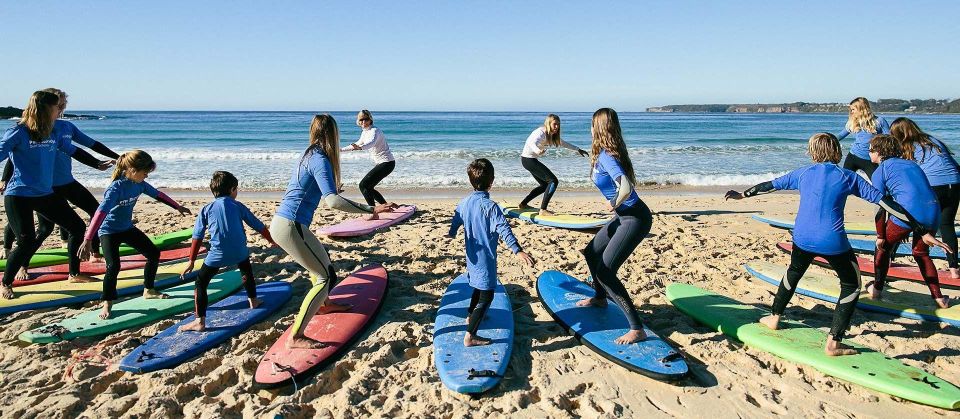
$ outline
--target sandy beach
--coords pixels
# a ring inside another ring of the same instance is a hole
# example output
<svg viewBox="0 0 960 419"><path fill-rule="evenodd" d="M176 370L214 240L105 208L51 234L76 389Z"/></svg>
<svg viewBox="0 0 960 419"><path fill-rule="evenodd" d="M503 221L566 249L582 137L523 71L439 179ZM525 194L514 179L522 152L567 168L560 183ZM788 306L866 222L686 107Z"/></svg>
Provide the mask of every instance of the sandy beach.
<svg viewBox="0 0 960 419"><path fill-rule="evenodd" d="M143 341L176 322L180 317L108 336L110 344L98 347L99 340L84 339L47 345L27 345L16 338L23 331L91 309L93 305L16 313L0 320L0 400L2 417L273 417L479 417L765 417L775 414L802 417L942 417L954 413L894 398L747 347L695 322L672 307L664 297L664 284L682 281L768 308L776 289L744 272L740 265L755 258L786 265L789 257L774 246L789 234L749 219L753 213L792 218L799 196L778 193L737 202L724 202L720 191L659 188L640 192L656 216L652 232L619 272L649 326L684 351L693 374L677 385L655 381L612 364L579 343L554 322L536 298L535 282L538 272L555 268L585 280L589 273L579 251L593 236L588 233L547 228L512 220L513 230L526 250L538 261L534 269L520 265L503 246L500 250L500 279L512 298L517 330L510 366L500 385L477 399L452 392L443 387L432 364L432 325L441 295L449 282L464 270L463 238L446 239L451 212L464 189L407 199L420 208L411 220L379 233L357 239L325 241L341 275L370 263L382 263L391 274L387 300L372 326L341 359L301 385L301 389L254 390L251 378L263 353L291 323L310 282L307 273L281 251L248 230L254 267L260 281L291 281L295 296L283 309L241 335L174 369L139 375L118 371L115 362ZM857 310L849 338L960 385L960 335L958 329ZM137 226L151 235L193 226L194 217L180 217L166 207L144 197L134 211ZM829 327L834 305L797 295L786 312L789 318L802 318L823 329ZM601 216L603 205L596 193L559 191L551 210ZM280 194L241 194L238 198L269 224ZM872 221L872 206L852 198L847 209L847 221ZM349 214L319 209L313 229L349 218ZM210 200L204 193L175 192L194 212ZM71 361L72 355L99 351L108 362ZM517 192L494 190L491 196L512 198ZM923 284L913 284L919 292L927 292ZM59 240L50 240L48 246L59 247Z"/></svg>

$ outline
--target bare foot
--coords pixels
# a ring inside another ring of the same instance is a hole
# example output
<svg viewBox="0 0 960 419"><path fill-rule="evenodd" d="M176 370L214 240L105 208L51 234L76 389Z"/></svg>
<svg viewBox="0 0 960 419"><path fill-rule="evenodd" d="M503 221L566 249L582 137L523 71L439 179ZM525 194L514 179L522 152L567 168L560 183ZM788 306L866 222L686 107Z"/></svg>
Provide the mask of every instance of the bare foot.
<svg viewBox="0 0 960 419"><path fill-rule="evenodd" d="M20 269L15 276L15 280L22 281L30 280L29 279L29 273L26 267L21 267Z"/></svg>
<svg viewBox="0 0 960 419"><path fill-rule="evenodd" d="M286 343L286 347L289 349L321 349L329 345L306 337L301 337L291 336Z"/></svg>
<svg viewBox="0 0 960 419"><path fill-rule="evenodd" d="M539 211L539 215L542 216L551 216L555 215L554 213L548 210L542 209L540 210Z"/></svg>
<svg viewBox="0 0 960 419"><path fill-rule="evenodd" d="M0 298L7 299L13 299L14 295L12 287L6 286L0 286Z"/></svg>
<svg viewBox="0 0 960 419"><path fill-rule="evenodd" d="M82 274L77 274L79 275L74 275L69 277L68 281L74 283L86 283L98 281L96 279L88 275Z"/></svg>
<svg viewBox="0 0 960 419"><path fill-rule="evenodd" d="M109 301L104 301L102 310L99 316L101 319L106 320L106 319L110 318L111 314L112 303Z"/></svg>
<svg viewBox="0 0 960 419"><path fill-rule="evenodd" d="M779 326L780 316L778 315L771 314L760 319L759 322L769 328L773 330L778 330Z"/></svg>
<svg viewBox="0 0 960 419"><path fill-rule="evenodd" d="M836 356L853 355L858 353L858 351L842 343L835 340L831 336L827 339L824 351L828 356Z"/></svg>
<svg viewBox="0 0 960 419"><path fill-rule="evenodd" d="M607 303L606 299L602 299L593 297L584 299L576 303L576 306L581 307L606 307Z"/></svg>
<svg viewBox="0 0 960 419"><path fill-rule="evenodd" d="M956 279L960 279L960 269L956 268L951 268L949 269L951 278Z"/></svg>
<svg viewBox="0 0 960 419"><path fill-rule="evenodd" d="M481 337L477 335L473 335L469 333L466 333L463 342L466 347L478 346L482 346L491 344L492 340L487 338Z"/></svg>
<svg viewBox="0 0 960 419"><path fill-rule="evenodd" d="M518 208L522 209L531 208L533 208L527 204L523 203L519 203L521 204L518 204Z"/></svg>
<svg viewBox="0 0 960 419"><path fill-rule="evenodd" d="M6 259L9 254L11 253L11 249L9 248L0 248L0 259Z"/></svg>
<svg viewBox="0 0 960 419"><path fill-rule="evenodd" d="M615 340L615 343L622 345L630 344L644 340L646 337L644 330L630 330L625 334Z"/></svg>
<svg viewBox="0 0 960 419"><path fill-rule="evenodd" d="M148 299L167 299L171 297L164 293L162 293L154 289L144 289L143 298Z"/></svg>
<svg viewBox="0 0 960 419"><path fill-rule="evenodd" d="M866 289L868 298L875 300L880 300L882 295L880 290L875 287L875 283L872 281L867 284Z"/></svg>
<svg viewBox="0 0 960 419"><path fill-rule="evenodd" d="M95 263L100 264L104 263L104 260L102 255L101 254L91 253L91 254L88 260L89 263Z"/></svg>
<svg viewBox="0 0 960 419"><path fill-rule="evenodd" d="M379 219L379 218L378 214L374 213L363 217L364 220L371 221Z"/></svg>
<svg viewBox="0 0 960 419"><path fill-rule="evenodd" d="M950 307L949 303L950 299L950 297L946 296L944 296L941 298L934 299L939 308L944 309L946 309Z"/></svg>
<svg viewBox="0 0 960 419"><path fill-rule="evenodd" d="M350 310L353 306L349 304L337 304L327 300L323 306L322 305L316 314L326 314L340 312L345 312Z"/></svg>
<svg viewBox="0 0 960 419"><path fill-rule="evenodd" d="M196 320L181 327L177 330L180 332L190 331L194 331L201 332L205 330L205 326L204 319L198 317Z"/></svg>
<svg viewBox="0 0 960 419"><path fill-rule="evenodd" d="M248 299L249 304L250 305L250 309L254 309L261 305L262 301L257 298Z"/></svg>

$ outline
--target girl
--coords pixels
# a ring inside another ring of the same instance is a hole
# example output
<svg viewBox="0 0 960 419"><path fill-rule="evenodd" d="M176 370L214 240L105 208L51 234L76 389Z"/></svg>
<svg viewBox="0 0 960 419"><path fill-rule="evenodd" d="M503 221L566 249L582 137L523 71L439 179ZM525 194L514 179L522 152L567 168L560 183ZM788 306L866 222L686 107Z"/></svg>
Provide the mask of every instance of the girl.
<svg viewBox="0 0 960 419"><path fill-rule="evenodd" d="M363 129L357 142L339 150L345 152L355 150L370 150L370 155L375 164L374 168L369 171L359 183L359 188L368 206L373 206L378 203L383 205L388 201L374 188L395 169L395 159L391 152L384 135L381 130L373 125L372 114L367 110L362 110L358 113L356 124Z"/></svg>
<svg viewBox="0 0 960 419"><path fill-rule="evenodd" d="M55 122L60 113L58 94L42 91L33 92L20 121L13 127L6 130L0 142L0 154L13 160L14 169L10 182L6 185L4 204L7 216L15 237L16 247L11 249L0 288L0 298L14 299L12 284L19 269L27 265L35 245L36 237L33 221L33 211L67 230L69 237L68 248L70 256L69 269L70 278L75 281L85 281L93 279L80 273L80 259L75 256L82 242L83 222L62 197L54 193L52 188L54 162L58 153L62 152L91 166L103 170L110 166L108 162L100 162L84 151L63 140L54 132Z"/></svg>
<svg viewBox="0 0 960 419"><path fill-rule="evenodd" d="M936 195L940 208L940 222L939 229L942 240L953 249L957 249L957 240L955 222L957 211L960 204L960 174L957 163L953 158L951 152L943 142L925 133L910 119L902 117L896 119L891 126L891 134L900 141L903 148L903 158L915 161L923 171L929 183ZM952 278L960 278L960 271L956 254L947 253L947 260Z"/></svg>
<svg viewBox="0 0 960 419"><path fill-rule="evenodd" d="M323 306L323 313L349 310L349 306L334 304L327 300L328 291L337 281L336 272L324 247L309 229L314 213L322 200L327 207L351 213L376 214L392 210L393 204L379 204L373 207L353 202L338 195L337 187L340 183L339 146L339 134L336 123L332 116L325 114L313 117L310 132L310 142L292 176L269 229L271 235L277 244L316 278L316 283L306 296L295 321L292 334L286 345L291 348L322 348L325 344L308 339L303 333L309 321Z"/></svg>
<svg viewBox="0 0 960 419"><path fill-rule="evenodd" d="M918 222L929 231L935 231L939 223L940 210L936 195L927 180L921 168L915 162L900 158L904 150L901 144L895 137L888 135L877 135L870 141L870 150L871 160L879 165L872 178L872 184L881 194L889 195L898 202L904 203L906 210L916 217ZM911 230L906 222L896 217L887 218L883 208L877 213L876 224L878 235L874 264L875 268L875 280L870 282L865 286L871 298L879 300L894 249L911 234ZM938 273L929 254L929 246L914 234L912 247L915 260L936 304L942 308L949 308L948 298L943 296L940 289Z"/></svg>
<svg viewBox="0 0 960 419"><path fill-rule="evenodd" d="M153 288L159 261L159 249L143 232L134 226L132 221L133 209L141 194L146 194L178 211L182 215L188 215L192 212L144 181L157 166L149 154L141 150L134 150L120 155L112 176L112 182L105 190L103 200L96 211L86 232L79 254L80 258L86 258L92 249L94 236L99 236L102 243L106 269L103 279L103 307L100 317L105 320L110 317L112 303L117 297L116 286L121 264L119 250L120 245L124 243L135 249L148 260L144 268L144 286L143 297L148 299L169 298Z"/></svg>
<svg viewBox="0 0 960 419"><path fill-rule="evenodd" d="M582 252L584 255L593 279L594 297L579 301L578 306L605 306L608 295L623 310L630 325L630 331L615 340L616 344L629 344L643 340L646 336L636 308L617 274L620 267L650 231L652 224L652 216L650 210L633 189L636 182L634 170L623 138L617 113L611 108L601 108L593 114L591 130L592 140L592 163L593 181L608 203L615 216L613 220L603 226Z"/></svg>
<svg viewBox="0 0 960 419"><path fill-rule="evenodd" d="M547 167L537 159L546 153L548 147L563 147L577 152L585 158L589 153L561 139L560 118L554 114L550 114L545 118L543 126L536 129L528 136L521 154L521 164L534 178L538 182L539 186L533 189L519 204L520 208L528 207L529 202L536 197L543 194L539 214L545 216L554 214L547 210L550 200L558 187L558 179Z"/></svg>
<svg viewBox="0 0 960 419"><path fill-rule="evenodd" d="M855 140L850 152L844 160L843 168L852 171L862 170L866 175L868 179L872 177L873 173L877 166L870 160L869 151L869 141L875 134L890 134L890 125L884 118L876 116L872 111L868 100L863 97L859 97L850 102L848 120L844 128L838 136L838 140L842 140L850 134L855 134Z"/></svg>
<svg viewBox="0 0 960 419"><path fill-rule="evenodd" d="M800 203L793 233L794 246L786 276L781 282L772 307L772 314L760 319L760 323L775 330L779 327L779 321L800 280L814 258L819 256L827 260L839 277L841 289L830 332L825 343L824 352L830 356L856 354L855 350L841 343L859 297L860 275L857 262L846 235L843 216L847 196L853 195L882 207L902 220L907 220L912 228L923 231L923 227L905 210L891 198L886 197L863 178L851 171L837 166L841 157L840 141L831 133L818 133L808 139L808 154L815 164L797 169L776 179L756 185L742 193L731 190L726 193L725 199L741 199L779 190L800 190ZM942 247L949 252L948 248L927 232L922 238L925 243Z"/></svg>

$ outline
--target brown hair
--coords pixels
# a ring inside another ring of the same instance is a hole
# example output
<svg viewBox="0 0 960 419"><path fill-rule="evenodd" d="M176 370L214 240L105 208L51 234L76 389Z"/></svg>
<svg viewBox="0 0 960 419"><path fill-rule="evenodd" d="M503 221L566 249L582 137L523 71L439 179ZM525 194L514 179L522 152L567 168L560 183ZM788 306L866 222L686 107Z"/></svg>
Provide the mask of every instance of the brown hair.
<svg viewBox="0 0 960 419"><path fill-rule="evenodd" d="M830 162L836 164L840 162L842 155L839 141L835 135L826 132L815 134L808 139L808 153L812 160L817 163Z"/></svg>
<svg viewBox="0 0 960 419"><path fill-rule="evenodd" d="M636 185L636 178L632 163L628 155L627 150L622 134L620 123L616 111L610 108L600 108L593 114L592 123L592 134L593 132L592 145L591 170L595 167L601 150L604 150L618 162L632 184Z"/></svg>
<svg viewBox="0 0 960 419"><path fill-rule="evenodd" d="M112 176L112 180L118 180L129 167L137 171L142 171L151 172L156 168L156 164L152 158L147 152L140 150L134 150L121 154L118 158Z"/></svg>
<svg viewBox="0 0 960 419"><path fill-rule="evenodd" d="M214 196L217 197L229 196L234 188L237 188L239 183L237 178L232 173L225 171L215 171L210 182L210 189Z"/></svg>
<svg viewBox="0 0 960 419"><path fill-rule="evenodd" d="M489 189L493 182L495 173L494 168L491 162L483 157L475 160L468 165L467 172L471 184L476 191L485 191Z"/></svg>
<svg viewBox="0 0 960 419"><path fill-rule="evenodd" d="M881 134L873 136L870 142L870 151L877 153L881 159L895 157L902 157L903 153L903 149L899 140L891 135Z"/></svg>
<svg viewBox="0 0 960 419"><path fill-rule="evenodd" d="M890 128L890 134L898 140L902 149L902 154L904 159L914 160L914 150L917 144L921 147L924 158L927 152L935 149L937 153L941 153L946 152L939 145L930 140L930 136L921 130L915 122L908 118L904 117L896 118Z"/></svg>
<svg viewBox="0 0 960 419"><path fill-rule="evenodd" d="M32 95L23 111L21 119L18 124L25 126L29 133L31 141L40 142L49 137L53 129L54 121L47 120L51 108L59 105L60 98L57 94L45 91L36 91Z"/></svg>
<svg viewBox="0 0 960 419"><path fill-rule="evenodd" d="M305 151L301 159L301 162L314 152L320 152L324 154L330 162L334 173L335 185L340 185L339 137L339 131L335 120L330 114L315 115L312 121L310 131L310 144Z"/></svg>

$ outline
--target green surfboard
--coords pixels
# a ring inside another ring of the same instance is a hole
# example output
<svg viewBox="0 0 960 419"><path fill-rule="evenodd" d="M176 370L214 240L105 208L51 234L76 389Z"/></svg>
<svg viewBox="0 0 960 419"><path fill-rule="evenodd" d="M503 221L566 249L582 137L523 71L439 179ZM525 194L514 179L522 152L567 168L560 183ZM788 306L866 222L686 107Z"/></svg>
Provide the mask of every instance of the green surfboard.
<svg viewBox="0 0 960 419"><path fill-rule="evenodd" d="M61 248L57 249L43 249L38 251L30 260L29 267L39 267L55 265L69 262L69 256L66 248ZM150 240L162 250L169 248L188 239L192 236L193 229L186 229L178 231L154 236ZM137 254L136 250L126 245L120 246L120 255L123 256ZM6 269L7 259L0 259L0 270Z"/></svg>
<svg viewBox="0 0 960 419"><path fill-rule="evenodd" d="M811 366L826 374L887 394L920 403L947 409L960 409L960 390L951 383L868 348L848 341L843 342L861 351L855 355L835 357L827 356L823 351L826 333L794 321L781 321L781 330L772 330L758 323L758 319L770 313L760 309L712 292L690 285L675 283L669 285L666 290L667 299L681 311L698 321L754 348L768 352L787 360Z"/></svg>
<svg viewBox="0 0 960 419"><path fill-rule="evenodd" d="M167 299L146 299L139 297L115 303L112 308L112 316L105 320L99 318L100 307L61 321L19 334L19 340L34 343L51 343L83 337L101 336L122 330L147 324L163 318L191 310L194 306L194 282L162 291L171 297ZM208 297L210 303L216 302L232 293L242 285L240 271L232 270L217 275L208 285Z"/></svg>

